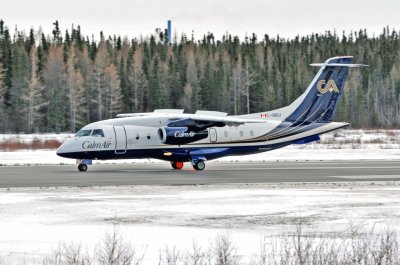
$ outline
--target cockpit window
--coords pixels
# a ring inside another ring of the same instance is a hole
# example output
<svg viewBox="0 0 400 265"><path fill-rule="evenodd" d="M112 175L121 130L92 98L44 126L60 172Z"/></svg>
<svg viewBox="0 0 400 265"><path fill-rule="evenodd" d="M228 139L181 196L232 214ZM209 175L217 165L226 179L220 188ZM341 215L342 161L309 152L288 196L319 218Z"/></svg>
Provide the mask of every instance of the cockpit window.
<svg viewBox="0 0 400 265"><path fill-rule="evenodd" d="M92 133L92 136L99 137L104 137L104 133L102 129L94 129Z"/></svg>
<svg viewBox="0 0 400 265"><path fill-rule="evenodd" d="M89 136L91 134L92 130L81 130L77 132L75 136L76 137L80 137Z"/></svg>

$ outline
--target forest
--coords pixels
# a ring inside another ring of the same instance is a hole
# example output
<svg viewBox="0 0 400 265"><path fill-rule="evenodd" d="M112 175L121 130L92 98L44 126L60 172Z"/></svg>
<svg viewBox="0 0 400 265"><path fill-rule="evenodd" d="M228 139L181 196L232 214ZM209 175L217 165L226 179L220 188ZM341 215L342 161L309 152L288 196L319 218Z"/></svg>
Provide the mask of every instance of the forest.
<svg viewBox="0 0 400 265"><path fill-rule="evenodd" d="M0 20L0 133L74 132L87 123L115 117L117 113L147 112L162 108L181 108L188 112L199 110L223 111L233 115L264 111L286 106L303 92L318 70L308 64L324 62L329 57L341 55L353 55L355 63L369 64L368 68L352 69L335 120L349 122L353 128L400 128L400 31L384 27L379 35L369 35L365 29L339 33L327 31L323 34L315 34L287 39L276 36L250 34L243 39L228 33L218 40L210 31L197 40L191 35L175 35L169 45L165 29L158 29L146 36L131 38L116 36L106 36L101 32L96 36L82 36L80 26L73 26L63 31L56 20L50 33L32 29L28 33L17 29L11 32L5 21Z"/></svg>

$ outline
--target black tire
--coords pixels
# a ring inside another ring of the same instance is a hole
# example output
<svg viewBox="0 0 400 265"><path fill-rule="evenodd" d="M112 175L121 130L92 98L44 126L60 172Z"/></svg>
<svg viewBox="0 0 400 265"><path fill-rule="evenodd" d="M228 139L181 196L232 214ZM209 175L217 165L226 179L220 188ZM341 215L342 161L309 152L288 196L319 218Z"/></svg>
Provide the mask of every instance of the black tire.
<svg viewBox="0 0 400 265"><path fill-rule="evenodd" d="M204 170L205 168L205 162L201 161L197 161L199 162L196 162L193 166L194 169L200 171Z"/></svg>
<svg viewBox="0 0 400 265"><path fill-rule="evenodd" d="M84 171L82 172L87 171L88 167L86 164L79 164L78 166L78 170L80 171Z"/></svg>
<svg viewBox="0 0 400 265"><path fill-rule="evenodd" d="M183 168L184 163L179 161L174 161L176 162L171 162L171 165L173 169L177 169L178 170Z"/></svg>

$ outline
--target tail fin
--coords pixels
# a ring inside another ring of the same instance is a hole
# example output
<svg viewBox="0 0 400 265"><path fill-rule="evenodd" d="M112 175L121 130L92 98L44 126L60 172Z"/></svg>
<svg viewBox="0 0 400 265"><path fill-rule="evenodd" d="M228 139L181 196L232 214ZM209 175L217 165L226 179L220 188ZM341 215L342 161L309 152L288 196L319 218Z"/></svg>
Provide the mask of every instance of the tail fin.
<svg viewBox="0 0 400 265"><path fill-rule="evenodd" d="M325 63L319 63L311 64L311 66L317 66L321 67L319 71L311 82L306 91L298 98L288 106L279 109L266 112L249 114L239 116L242 118L261 119L266 118L289 124L292 126L305 125L312 123L323 123L330 122L334 119L340 96L343 92L344 86L349 73L349 68L368 66L361 64L352 64L353 56L342 56L328 59Z"/></svg>
<svg viewBox="0 0 400 265"><path fill-rule="evenodd" d="M334 119L340 96L343 92L345 82L348 76L350 67L356 67L367 66L360 64L352 64L352 56L344 56L342 57L336 57L328 59L325 63L319 64L312 64L312 66L320 66L321 68L304 93L290 105L283 109L286 109L288 114L284 120L284 121L292 123L295 125L300 123L304 125L317 122L330 122Z"/></svg>

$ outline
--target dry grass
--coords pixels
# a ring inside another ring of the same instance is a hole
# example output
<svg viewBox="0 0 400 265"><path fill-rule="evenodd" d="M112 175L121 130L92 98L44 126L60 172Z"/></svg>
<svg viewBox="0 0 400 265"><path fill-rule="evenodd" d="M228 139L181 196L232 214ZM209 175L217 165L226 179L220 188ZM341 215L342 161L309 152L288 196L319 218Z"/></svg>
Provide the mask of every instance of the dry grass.
<svg viewBox="0 0 400 265"><path fill-rule="evenodd" d="M1 142L0 143L0 150L7 151L26 150L30 150L51 149L57 149L62 143L61 141L54 139L34 139L30 142L25 142L21 140L17 139L8 139Z"/></svg>

